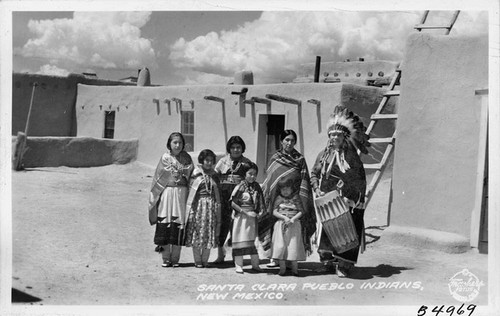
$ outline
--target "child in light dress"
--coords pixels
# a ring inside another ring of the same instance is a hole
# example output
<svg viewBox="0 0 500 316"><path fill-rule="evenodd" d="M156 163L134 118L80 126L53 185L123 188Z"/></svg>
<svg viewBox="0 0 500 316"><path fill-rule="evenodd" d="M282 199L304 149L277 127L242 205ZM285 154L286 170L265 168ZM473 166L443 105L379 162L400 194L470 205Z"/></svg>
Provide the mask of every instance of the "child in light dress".
<svg viewBox="0 0 500 316"><path fill-rule="evenodd" d="M281 276L285 275L287 263L291 266L293 276L298 276L298 261L306 261L306 253L302 237L302 229L300 219L303 213L302 203L297 192L293 192L293 184L291 180L278 183L279 196L276 198L273 209L273 214L278 220L275 224L272 239L272 247L271 258L279 262L280 269L279 274Z"/></svg>

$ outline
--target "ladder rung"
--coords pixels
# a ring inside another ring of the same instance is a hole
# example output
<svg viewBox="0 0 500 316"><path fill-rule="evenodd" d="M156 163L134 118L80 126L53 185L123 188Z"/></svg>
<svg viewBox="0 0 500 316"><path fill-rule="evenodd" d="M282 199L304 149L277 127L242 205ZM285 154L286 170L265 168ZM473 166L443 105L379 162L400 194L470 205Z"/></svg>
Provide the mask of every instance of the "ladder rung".
<svg viewBox="0 0 500 316"><path fill-rule="evenodd" d="M452 28L448 25L444 26L445 25L438 25L440 26L434 25L429 25L419 24L414 26L414 29L421 29L419 30L426 29L447 29Z"/></svg>
<svg viewBox="0 0 500 316"><path fill-rule="evenodd" d="M373 120L390 119L397 119L398 117L398 115L396 114L374 114L370 117L372 121Z"/></svg>
<svg viewBox="0 0 500 316"><path fill-rule="evenodd" d="M380 163L375 163L377 164L365 164L363 165L365 169L378 170L380 170L382 166Z"/></svg>
<svg viewBox="0 0 500 316"><path fill-rule="evenodd" d="M393 137L390 137L386 138L373 138L369 139L369 142L372 143L392 143L394 139Z"/></svg>
<svg viewBox="0 0 500 316"><path fill-rule="evenodd" d="M396 90L391 90L393 91L386 91L388 92L384 93L384 96L398 96L400 95L400 91Z"/></svg>

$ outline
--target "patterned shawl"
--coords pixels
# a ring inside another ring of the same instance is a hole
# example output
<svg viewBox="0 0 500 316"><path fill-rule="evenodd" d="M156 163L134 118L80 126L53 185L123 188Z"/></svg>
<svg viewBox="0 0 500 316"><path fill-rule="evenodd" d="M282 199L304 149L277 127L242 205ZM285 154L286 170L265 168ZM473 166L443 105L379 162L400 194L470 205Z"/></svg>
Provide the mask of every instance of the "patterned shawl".
<svg viewBox="0 0 500 316"><path fill-rule="evenodd" d="M197 166L194 171L191 178L190 189L186 205L186 212L189 216L195 210L198 198L199 200L198 192L201 184L206 184L207 178L210 182L209 186L210 185L213 189L213 193L215 198L216 203L220 204L220 195L218 187L218 181L213 177L217 177L217 173L214 171L208 172L204 172L201 166ZM209 177L205 177L206 174Z"/></svg>
<svg viewBox="0 0 500 316"><path fill-rule="evenodd" d="M149 213L149 221L151 225L155 225L157 222L157 211L158 203L163 192L168 185L176 180L175 174L178 173L182 182L188 185L191 174L193 170L193 163L190 155L186 151L181 151L179 155L176 157L168 153L163 154L158 164L154 175L150 192L148 209Z"/></svg>
<svg viewBox="0 0 500 316"><path fill-rule="evenodd" d="M215 171L220 175L220 179L222 184L227 183L226 180L228 175L232 175L237 176L237 179L233 179L237 182L232 184L234 185L238 183L245 178L245 174L252 161L242 155L237 161L234 171L232 168L235 161L231 158L229 154L221 158L218 162L215 167Z"/></svg>
<svg viewBox="0 0 500 316"><path fill-rule="evenodd" d="M275 200L273 210L280 207L280 204L285 203L287 206L291 206L298 211L304 212L303 211L302 206L302 202L300 199L299 195L296 194L291 197L286 198L280 195L279 194Z"/></svg>
<svg viewBox="0 0 500 316"><path fill-rule="evenodd" d="M271 245L273 227L276 219L273 215L273 210L274 202L279 195L277 189L278 182L288 179L294 179L294 192L298 192L302 204L302 208L304 213L300 220L302 225L302 236L304 245L307 253L311 254L312 250L310 241L311 237L316 231L316 216L314 208L310 178L306 162L304 156L294 149L290 155L282 151L278 151L272 156L267 171L267 176L263 184L264 199L267 206L267 210L259 219L259 238L264 250L270 249Z"/></svg>
<svg viewBox="0 0 500 316"><path fill-rule="evenodd" d="M244 192L248 192L249 187L255 191L251 196L255 207L255 211L258 215L264 213L266 209L265 205L264 196L261 186L257 182L249 183L245 180L242 180L235 188L231 196L231 200L237 204L239 203L238 201L241 197Z"/></svg>

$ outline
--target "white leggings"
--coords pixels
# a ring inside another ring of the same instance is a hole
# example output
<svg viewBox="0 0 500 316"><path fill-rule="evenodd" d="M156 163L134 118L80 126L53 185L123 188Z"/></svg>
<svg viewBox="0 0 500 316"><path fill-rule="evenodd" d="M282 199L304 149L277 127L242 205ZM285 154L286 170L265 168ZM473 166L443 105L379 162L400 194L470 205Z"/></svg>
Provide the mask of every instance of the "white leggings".
<svg viewBox="0 0 500 316"><path fill-rule="evenodd" d="M211 249L206 249L195 247L193 247L193 255L195 264L198 265L202 264L205 265L208 263L209 258Z"/></svg>
<svg viewBox="0 0 500 316"><path fill-rule="evenodd" d="M177 245L172 245L168 244L170 245L164 245L162 246L164 250L162 252L161 251L163 260L169 261L170 263L175 264L179 263L180 257L180 255L182 247Z"/></svg>

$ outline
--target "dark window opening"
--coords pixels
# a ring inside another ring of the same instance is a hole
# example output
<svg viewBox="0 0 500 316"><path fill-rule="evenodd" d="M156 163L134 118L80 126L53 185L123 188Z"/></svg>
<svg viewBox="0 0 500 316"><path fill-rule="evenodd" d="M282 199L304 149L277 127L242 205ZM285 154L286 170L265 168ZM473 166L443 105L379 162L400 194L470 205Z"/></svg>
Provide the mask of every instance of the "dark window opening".
<svg viewBox="0 0 500 316"><path fill-rule="evenodd" d="M105 121L104 134L104 138L113 139L114 137L115 117L115 111L105 111Z"/></svg>
<svg viewBox="0 0 500 316"><path fill-rule="evenodd" d="M181 132L183 135L186 143L185 146L185 151L190 152L194 151L194 111L181 111Z"/></svg>

